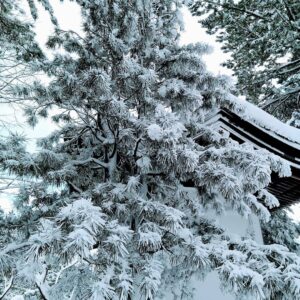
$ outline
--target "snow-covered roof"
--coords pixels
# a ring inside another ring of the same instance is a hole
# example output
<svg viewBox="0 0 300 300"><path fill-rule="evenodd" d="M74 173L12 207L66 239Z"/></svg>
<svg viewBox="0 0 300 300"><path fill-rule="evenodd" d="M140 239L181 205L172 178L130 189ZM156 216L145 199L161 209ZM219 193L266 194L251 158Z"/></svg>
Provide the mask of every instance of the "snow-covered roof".
<svg viewBox="0 0 300 300"><path fill-rule="evenodd" d="M261 109L255 105L247 101L243 100L239 98L235 98L234 101L238 110L238 115L242 118L255 124L268 131L269 131L269 134L275 135L279 138L284 139L286 143L287 141L292 142L288 144L290 144L299 149L300 149L300 130L287 124L282 122L278 119Z"/></svg>

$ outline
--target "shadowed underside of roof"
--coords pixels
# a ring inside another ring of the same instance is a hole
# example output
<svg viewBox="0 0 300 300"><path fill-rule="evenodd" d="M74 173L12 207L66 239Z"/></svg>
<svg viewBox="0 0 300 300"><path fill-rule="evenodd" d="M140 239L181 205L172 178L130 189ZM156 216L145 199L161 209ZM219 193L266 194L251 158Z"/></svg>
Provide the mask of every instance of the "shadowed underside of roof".
<svg viewBox="0 0 300 300"><path fill-rule="evenodd" d="M293 175L295 175L291 177L279 178L274 174L272 177L272 181L270 185L268 187L268 191L277 197L277 198L281 204L281 208L283 206L287 206L292 205L300 201L300 174L296 175L297 170L294 170Z"/></svg>
<svg viewBox="0 0 300 300"><path fill-rule="evenodd" d="M252 144L256 148L264 148L277 155L289 162L291 166L292 176L281 178L276 174L272 174L272 181L268 187L269 192L276 196L280 203L280 208L300 202L300 144L291 142L283 137L252 122L246 120L230 110L222 108L207 117L206 124L228 132L231 138L241 143L248 142Z"/></svg>

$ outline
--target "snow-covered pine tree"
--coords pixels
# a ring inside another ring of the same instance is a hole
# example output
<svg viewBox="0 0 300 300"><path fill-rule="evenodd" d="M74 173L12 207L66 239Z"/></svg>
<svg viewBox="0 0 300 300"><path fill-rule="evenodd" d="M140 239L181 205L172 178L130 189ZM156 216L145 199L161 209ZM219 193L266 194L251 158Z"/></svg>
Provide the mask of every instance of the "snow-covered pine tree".
<svg viewBox="0 0 300 300"><path fill-rule="evenodd" d="M257 299L298 299L299 295L300 259L285 247L277 245L259 245L250 239L233 239L206 218L205 207L221 213L228 207L247 217L253 211L265 221L269 216L268 208L279 204L265 189L270 181L271 172L276 172L281 176L289 175L289 168L283 161L263 150L254 150L248 145L239 145L225 136L202 125L205 114L221 103L229 105L233 96L225 78L212 76L206 69L202 57L209 49L203 44L180 46L178 40L182 23L180 9L185 2L178 0L76 0L82 11L84 35L58 30L49 41L48 47L65 49L56 53L53 60L44 61L43 68L52 80L47 87L35 82L32 92L36 100L27 112L30 122L35 123L36 116L46 114L49 109L56 108L57 114L52 118L61 126L53 134L39 142L40 151L32 157L32 162L27 174L36 178L37 183L23 189L16 201L17 213L2 217L0 258L1 274L12 277L13 283L8 292L9 297L17 293L29 298L35 295L39 299L165 299L167 291L172 291L174 299L192 299L189 281L192 274L204 274L217 269L224 288L236 294L240 299L247 295ZM193 182L194 188L186 188L184 182ZM19 173L18 166L7 168L13 172Z"/></svg>
<svg viewBox="0 0 300 300"><path fill-rule="evenodd" d="M223 43L223 50L231 53L231 58L223 64L233 71L238 80L237 84L240 91L250 101L261 104L270 113L285 121L290 119L294 111L299 111L300 83L300 53L299 49L300 37L300 2L296 0L271 0L267 1L257 0L241 0L237 1L227 0L197 0L192 3L191 9L194 15L202 16L201 23L207 30L209 34L218 34L218 41Z"/></svg>

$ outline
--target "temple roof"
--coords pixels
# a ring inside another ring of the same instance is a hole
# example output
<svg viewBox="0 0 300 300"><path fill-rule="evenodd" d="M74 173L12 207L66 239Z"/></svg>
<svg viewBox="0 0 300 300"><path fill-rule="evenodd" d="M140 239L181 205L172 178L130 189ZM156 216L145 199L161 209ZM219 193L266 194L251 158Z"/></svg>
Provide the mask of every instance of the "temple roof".
<svg viewBox="0 0 300 300"><path fill-rule="evenodd" d="M268 188L269 192L276 196L280 203L280 208L300 202L300 129L295 128L283 123L277 119L246 101L241 101L244 106L241 110L231 110L224 108L215 111L207 116L205 123L217 129L221 129L227 131L232 139L236 140L240 143L249 142L256 148L264 148L286 160L291 165L292 177L279 178L276 174L272 174L272 181Z"/></svg>

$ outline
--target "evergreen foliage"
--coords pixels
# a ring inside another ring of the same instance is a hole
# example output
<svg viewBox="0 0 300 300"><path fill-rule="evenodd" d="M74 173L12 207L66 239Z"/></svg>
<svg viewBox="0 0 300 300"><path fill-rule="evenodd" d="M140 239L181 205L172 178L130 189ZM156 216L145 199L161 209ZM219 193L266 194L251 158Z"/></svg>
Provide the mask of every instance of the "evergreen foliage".
<svg viewBox="0 0 300 300"><path fill-rule="evenodd" d="M76 0L82 11L84 36L56 29L56 34L49 39L48 45L55 53L53 59L40 61L39 66L52 78L47 87L36 81L31 88L20 89L24 94L32 96L32 105L26 112L30 124L34 126L40 117L46 117L51 109L55 108L53 119L60 126L52 135L39 141L39 152L30 155L21 149L18 156L6 152L6 144L1 156L1 166L10 173L34 177L35 182L22 188L15 202L17 213L1 216L0 285L9 298L21 294L27 299L55 300L60 299L164 299L171 287L174 298L192 299L189 283L192 274L204 275L216 269L225 289L236 294L239 299L248 296L259 299L297 299L300 295L300 261L297 255L280 245L258 245L249 238L232 238L206 217L206 208L222 213L229 208L247 217L253 212L266 222L270 216L269 209L280 204L264 190L271 180L272 171L281 176L290 176L289 166L282 160L264 150L255 150L249 145L240 145L221 134L203 125L204 114L219 105L232 105L231 87L224 76L215 77L206 70L202 57L210 49L205 45L199 44L180 46L178 40L182 23L180 9L185 1L165 0ZM185 182L194 182L195 188L185 188ZM19 138L15 143L23 144Z"/></svg>
<svg viewBox="0 0 300 300"><path fill-rule="evenodd" d="M194 15L202 16L201 23L207 30L209 34L218 33L218 41L223 43L223 51L231 53L231 58L223 64L232 70L237 78L239 91L251 101L259 104L265 109L279 118L286 121L291 118L293 111L299 111L300 83L300 2L296 0L242 0L238 1L228 0L195 0L191 8Z"/></svg>
<svg viewBox="0 0 300 300"><path fill-rule="evenodd" d="M272 213L269 223L264 223L262 227L264 239L265 244L279 244L283 245L287 247L292 251L299 254L300 246L298 239L300 234L300 224L292 220L288 215L287 210L279 210Z"/></svg>
<svg viewBox="0 0 300 300"><path fill-rule="evenodd" d="M0 39L1 44L0 55L1 59L3 55L6 62L10 60L6 57L8 53L13 54L13 58L16 54L16 60L22 60L27 62L33 59L42 57L42 53L38 45L34 39L34 33L32 29L32 25L29 23L24 21L24 12L20 9L19 2L20 1L2 0L0 4L0 22L1 26ZM30 7L35 8L34 2L32 0L28 0Z"/></svg>
<svg viewBox="0 0 300 300"><path fill-rule="evenodd" d="M21 173L26 174L26 165L30 165L30 158L25 151L25 138L12 132L20 123L16 124L17 120L14 117L14 122L5 116L9 111L20 110L20 106L25 104L26 100L30 100L29 94L25 92L28 90L30 79L35 76L34 66L38 61L44 57L42 52L34 39L35 35L33 31L32 24L24 21L25 15L19 6L19 1L13 1L3 0L0 4L0 96L0 103L2 107L0 125L1 136L0 141L0 159L1 163L0 184L0 192L6 192L19 187L22 183ZM22 172L20 165L24 167ZM11 172L6 172L9 168ZM9 133L12 136L8 137Z"/></svg>
<svg viewBox="0 0 300 300"><path fill-rule="evenodd" d="M300 128L300 112L295 111L294 113L293 111L292 117L289 121L288 123L292 126L297 127L295 128Z"/></svg>

